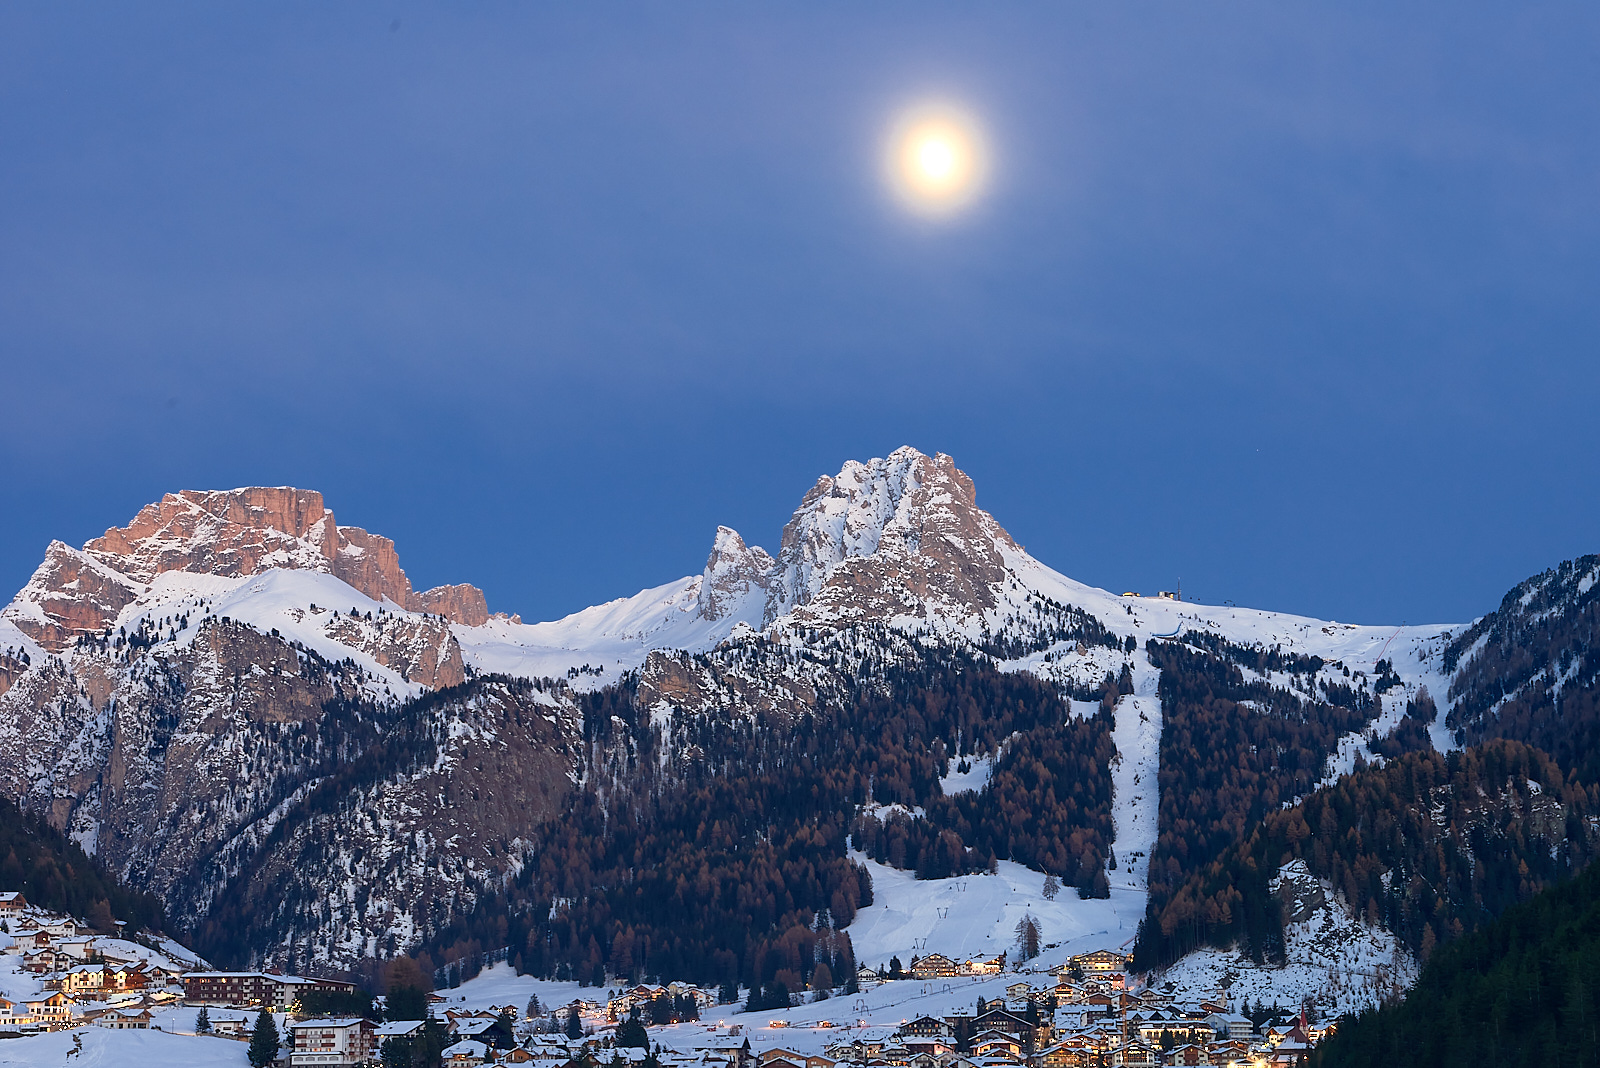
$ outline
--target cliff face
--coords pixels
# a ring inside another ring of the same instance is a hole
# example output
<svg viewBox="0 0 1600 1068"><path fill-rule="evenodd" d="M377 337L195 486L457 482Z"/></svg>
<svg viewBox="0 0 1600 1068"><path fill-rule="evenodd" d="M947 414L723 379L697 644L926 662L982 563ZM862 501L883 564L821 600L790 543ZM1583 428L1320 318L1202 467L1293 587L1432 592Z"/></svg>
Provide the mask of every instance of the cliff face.
<svg viewBox="0 0 1600 1068"><path fill-rule="evenodd" d="M55 540L48 547L45 558L28 583L3 613L19 630L51 653L61 651L80 635L101 633L138 594L141 586L96 559Z"/></svg>
<svg viewBox="0 0 1600 1068"><path fill-rule="evenodd" d="M24 676L0 702L0 751L28 756L0 770L0 789L38 810L139 885L168 897L177 884L202 872L225 844L305 785L306 768L333 739L322 731L329 704L342 695L357 696L359 672L304 655L282 640L241 625L211 621L185 649L127 664L111 653L85 652L68 665L55 658ZM197 907L197 902L174 902L181 914Z"/></svg>
<svg viewBox="0 0 1600 1068"><path fill-rule="evenodd" d="M411 611L441 615L454 622L467 626L480 626L488 622L490 617L484 595L481 590L469 584L459 584L436 587L423 592L409 594L405 606Z"/></svg>
<svg viewBox="0 0 1600 1068"><path fill-rule="evenodd" d="M256 575L272 569L303 570L333 575L375 601L389 603L412 612L427 612L473 627L489 619L483 592L464 584L415 592L399 564L393 541L358 527L339 527L319 492L283 487L254 487L223 491L183 491L144 507L125 528L112 528L77 551L59 542L52 543L41 566L5 614L20 630L49 652L60 652L81 636L98 635L163 574L174 572L228 578Z"/></svg>

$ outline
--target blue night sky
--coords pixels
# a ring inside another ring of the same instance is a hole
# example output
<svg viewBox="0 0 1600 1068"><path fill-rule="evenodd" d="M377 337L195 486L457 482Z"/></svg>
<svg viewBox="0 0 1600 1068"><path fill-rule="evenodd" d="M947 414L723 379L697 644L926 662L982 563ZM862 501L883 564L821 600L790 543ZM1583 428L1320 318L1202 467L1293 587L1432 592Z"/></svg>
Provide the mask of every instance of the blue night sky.
<svg viewBox="0 0 1600 1068"><path fill-rule="evenodd" d="M392 536L414 583L476 582L493 608L545 619L701 569L718 522L775 551L782 524L818 475L905 444L950 453L977 482L980 502L1044 563L1114 591L1183 585L1187 595L1363 622L1461 621L1494 607L1509 585L1562 559L1599 550L1600 10L1591 5L1038 4L38 5L0 8L0 455L6 476L0 587L20 587L53 537L78 545L170 490L270 483L321 489L340 520ZM879 156L895 116L930 97L960 103L981 121L993 154L988 188L966 212L933 222L905 212L884 189Z"/></svg>

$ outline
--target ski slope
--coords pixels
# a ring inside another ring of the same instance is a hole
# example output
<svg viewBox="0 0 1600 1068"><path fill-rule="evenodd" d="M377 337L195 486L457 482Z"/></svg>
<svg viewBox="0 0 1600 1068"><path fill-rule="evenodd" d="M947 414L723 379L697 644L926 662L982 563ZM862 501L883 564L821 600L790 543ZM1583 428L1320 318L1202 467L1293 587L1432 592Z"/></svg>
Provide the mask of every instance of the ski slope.
<svg viewBox="0 0 1600 1068"><path fill-rule="evenodd" d="M996 875L974 874L947 879L917 880L914 873L890 868L855 852L852 859L867 866L873 880L874 904L861 909L847 928L858 963L878 968L897 956L908 966L912 957L938 952L958 961L1008 952L1013 963L1017 960L1016 926L1028 914L1039 922L1043 950L1036 963L1040 968L1059 964L1071 954L1102 948L1116 949L1134 936L1148 897L1143 889L1113 888L1110 899L1082 900L1071 886L1061 888L1052 902L1043 898L1044 875L1014 862L1000 861Z"/></svg>

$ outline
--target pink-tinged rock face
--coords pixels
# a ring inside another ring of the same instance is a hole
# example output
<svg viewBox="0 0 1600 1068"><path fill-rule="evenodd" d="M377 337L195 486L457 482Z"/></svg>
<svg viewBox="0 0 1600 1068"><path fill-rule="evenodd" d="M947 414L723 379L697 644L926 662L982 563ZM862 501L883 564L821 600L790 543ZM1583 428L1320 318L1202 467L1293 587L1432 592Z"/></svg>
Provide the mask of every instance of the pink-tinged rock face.
<svg viewBox="0 0 1600 1068"><path fill-rule="evenodd" d="M58 652L66 648L81 635L101 633L115 619L122 608L138 596L138 587L98 561L60 542L51 542L44 560L7 613L8 618L25 634L50 652Z"/></svg>
<svg viewBox="0 0 1600 1068"><path fill-rule="evenodd" d="M412 594L406 606L409 610L441 615L464 626L480 626L488 622L490 617L483 592L469 583L436 587L418 594Z"/></svg>
<svg viewBox="0 0 1600 1068"><path fill-rule="evenodd" d="M0 696L4 695L18 678L28 669L28 665L19 659L0 653Z"/></svg>
<svg viewBox="0 0 1600 1068"><path fill-rule="evenodd" d="M357 527L341 527L337 529L338 550L333 559L332 574L375 600L388 600L410 610L414 595L409 581L398 563L398 557L392 540Z"/></svg>
<svg viewBox="0 0 1600 1068"><path fill-rule="evenodd" d="M146 584L165 571L186 571L223 576L246 576L274 567L302 568L329 572L337 545L333 516L324 506L321 493L284 487L256 488L221 491L183 491L144 507L126 528L114 528L87 544L84 551L135 580Z"/></svg>
<svg viewBox="0 0 1600 1068"><path fill-rule="evenodd" d="M109 529L80 552L58 542L51 545L44 562L6 615L26 634L50 652L60 652L81 635L99 633L157 576L170 570L238 578L278 568L330 573L374 600L390 602L411 611L432 613L469 626L483 625L490 618L482 592L465 584L415 592L399 564L393 541L357 527L339 527L319 492L283 487L256 487L222 491L182 491L143 508L126 527Z"/></svg>

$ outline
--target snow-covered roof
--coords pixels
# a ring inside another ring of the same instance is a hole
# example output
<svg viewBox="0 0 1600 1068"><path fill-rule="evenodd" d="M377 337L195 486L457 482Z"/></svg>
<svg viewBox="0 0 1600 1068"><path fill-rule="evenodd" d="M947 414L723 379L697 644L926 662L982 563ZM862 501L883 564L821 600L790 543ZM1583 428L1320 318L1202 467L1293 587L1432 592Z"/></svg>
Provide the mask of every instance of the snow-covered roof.
<svg viewBox="0 0 1600 1068"><path fill-rule="evenodd" d="M424 1025L424 1021L418 1020L399 1020L385 1022L377 1026L375 1033L379 1038L392 1037L401 1037L412 1034Z"/></svg>

